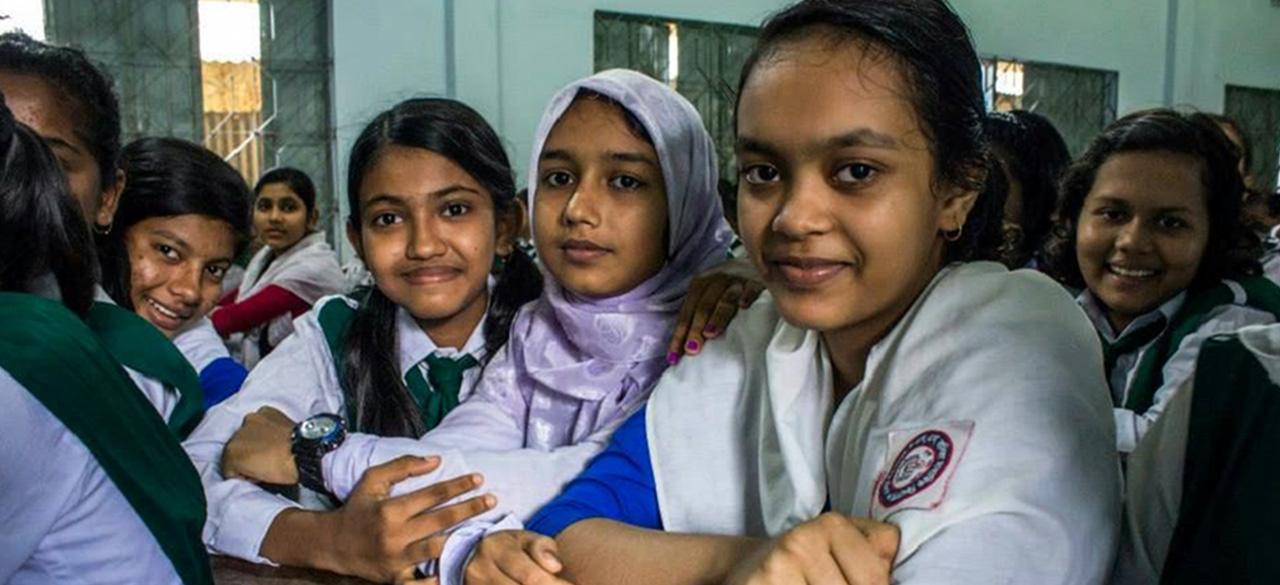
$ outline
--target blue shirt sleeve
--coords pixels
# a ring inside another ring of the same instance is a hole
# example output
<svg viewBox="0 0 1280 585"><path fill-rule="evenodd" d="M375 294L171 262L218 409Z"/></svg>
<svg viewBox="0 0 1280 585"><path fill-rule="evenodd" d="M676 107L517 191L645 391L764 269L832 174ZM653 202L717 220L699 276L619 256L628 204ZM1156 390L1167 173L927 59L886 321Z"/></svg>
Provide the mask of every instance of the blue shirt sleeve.
<svg viewBox="0 0 1280 585"><path fill-rule="evenodd" d="M243 384L249 372L239 363L227 356L213 361L202 370L199 375L199 380L204 393L204 401L206 410L225 400L237 392Z"/></svg>
<svg viewBox="0 0 1280 585"><path fill-rule="evenodd" d="M619 427L612 437L609 444L587 467L580 475L569 483L562 492L530 520L527 529L553 538L566 528L580 521L593 518L604 518L643 528L661 530L662 526L647 438L645 410L643 407Z"/></svg>

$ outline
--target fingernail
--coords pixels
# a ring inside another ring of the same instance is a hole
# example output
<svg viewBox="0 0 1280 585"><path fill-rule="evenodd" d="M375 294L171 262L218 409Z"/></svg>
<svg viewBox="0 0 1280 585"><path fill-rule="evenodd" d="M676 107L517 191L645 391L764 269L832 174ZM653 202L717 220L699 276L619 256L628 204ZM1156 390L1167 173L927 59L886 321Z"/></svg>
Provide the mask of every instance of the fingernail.
<svg viewBox="0 0 1280 585"><path fill-rule="evenodd" d="M437 464L440 460L439 456L429 456L422 459L427 464L432 465Z"/></svg>
<svg viewBox="0 0 1280 585"><path fill-rule="evenodd" d="M690 340L685 344L686 351L691 352L698 352L700 345L696 340Z"/></svg>
<svg viewBox="0 0 1280 585"><path fill-rule="evenodd" d="M497 501L495 496L491 495L485 495L483 498L483 502L486 507L491 508L496 506Z"/></svg>
<svg viewBox="0 0 1280 585"><path fill-rule="evenodd" d="M704 334L709 335L714 335L718 332L718 328L713 324L709 324L703 330Z"/></svg>
<svg viewBox="0 0 1280 585"><path fill-rule="evenodd" d="M471 475L471 481L475 486L481 485L484 481L483 475L476 473Z"/></svg>
<svg viewBox="0 0 1280 585"><path fill-rule="evenodd" d="M675 365L679 360L679 354L673 351L668 353L666 358L668 365Z"/></svg>

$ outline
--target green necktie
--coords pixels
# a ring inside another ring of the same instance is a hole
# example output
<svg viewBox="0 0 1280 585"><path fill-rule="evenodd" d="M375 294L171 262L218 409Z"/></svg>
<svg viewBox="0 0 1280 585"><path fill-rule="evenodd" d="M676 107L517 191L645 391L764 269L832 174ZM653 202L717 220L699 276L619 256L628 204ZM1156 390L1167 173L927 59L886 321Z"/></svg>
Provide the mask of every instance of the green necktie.
<svg viewBox="0 0 1280 585"><path fill-rule="evenodd" d="M454 408L459 404L459 392L465 371L478 365L477 359L465 354L456 359L432 355L424 359L428 369L427 380L423 378L421 363L412 368L405 376L406 385L419 407L426 431L432 430Z"/></svg>
<svg viewBox="0 0 1280 585"><path fill-rule="evenodd" d="M1102 339L1103 344L1105 373L1109 383L1118 359L1122 356L1137 350L1156 339L1165 330L1166 318L1160 317L1138 328L1111 344Z"/></svg>

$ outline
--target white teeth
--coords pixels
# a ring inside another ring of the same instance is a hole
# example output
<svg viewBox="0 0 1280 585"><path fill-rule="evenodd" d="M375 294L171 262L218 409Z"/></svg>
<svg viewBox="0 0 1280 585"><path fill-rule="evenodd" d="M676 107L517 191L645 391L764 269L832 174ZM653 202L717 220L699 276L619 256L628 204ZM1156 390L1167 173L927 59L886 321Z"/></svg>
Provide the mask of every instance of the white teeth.
<svg viewBox="0 0 1280 585"><path fill-rule="evenodd" d="M160 313L170 318L175 319L182 319L179 315L169 310L153 300L148 298L147 302Z"/></svg>
<svg viewBox="0 0 1280 585"><path fill-rule="evenodd" d="M1131 269L1127 269L1112 265L1109 267L1111 271L1121 276L1137 278L1148 277L1154 275L1155 271L1151 270Z"/></svg>

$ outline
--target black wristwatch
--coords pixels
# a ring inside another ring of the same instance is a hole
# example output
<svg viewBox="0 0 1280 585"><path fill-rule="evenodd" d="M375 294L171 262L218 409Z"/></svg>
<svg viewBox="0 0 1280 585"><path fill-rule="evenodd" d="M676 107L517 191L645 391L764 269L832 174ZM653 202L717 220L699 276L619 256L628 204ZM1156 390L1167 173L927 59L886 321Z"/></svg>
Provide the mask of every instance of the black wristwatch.
<svg viewBox="0 0 1280 585"><path fill-rule="evenodd" d="M324 482L321 466L322 457L340 446L346 437L345 421L338 415L326 413L313 416L298 423L295 427L291 437L292 445L291 450L294 456L300 484L313 491L323 494L330 494Z"/></svg>

